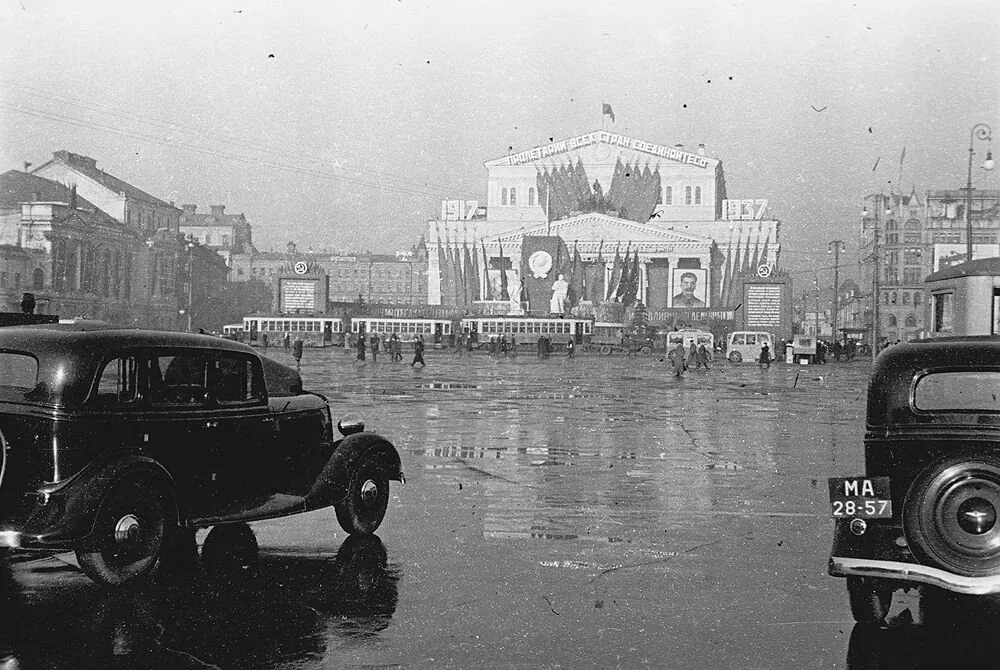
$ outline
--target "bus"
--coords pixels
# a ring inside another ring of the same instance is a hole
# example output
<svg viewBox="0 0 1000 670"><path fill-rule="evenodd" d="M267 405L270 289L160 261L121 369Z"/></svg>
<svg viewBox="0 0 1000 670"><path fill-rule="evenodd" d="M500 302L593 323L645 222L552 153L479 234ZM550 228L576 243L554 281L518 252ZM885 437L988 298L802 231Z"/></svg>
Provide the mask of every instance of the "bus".
<svg viewBox="0 0 1000 670"><path fill-rule="evenodd" d="M370 317L351 317L350 335L354 342L363 334L369 337L374 334L379 334L384 342L394 333L404 341L414 340L417 335L422 337L426 344L445 346L451 346L454 327L454 321L447 319L404 318L391 318L376 316Z"/></svg>
<svg viewBox="0 0 1000 670"><path fill-rule="evenodd" d="M574 343L581 344L588 342L593 331L593 321L589 319L572 318L516 316L483 316L479 317L466 317L461 320L461 327L469 333L473 343L478 343L479 347L484 349L488 348L491 337L499 339L502 334L509 340L513 335L518 345L536 345L540 337L544 335L549 337L553 345L564 345L572 339Z"/></svg>
<svg viewBox="0 0 1000 670"><path fill-rule="evenodd" d="M694 329L682 329L674 331L668 331L664 334L666 347L668 352L676 348L678 344L683 344L685 350L689 350L692 343L698 346L704 345L709 355L709 360L712 360L714 355L714 336L711 332Z"/></svg>
<svg viewBox="0 0 1000 670"><path fill-rule="evenodd" d="M281 346L286 333L291 341L298 339L308 346L335 346L343 343L344 334L343 319L339 317L327 316L256 315L255 315L243 317L242 333L237 333L237 339L252 345L265 346Z"/></svg>

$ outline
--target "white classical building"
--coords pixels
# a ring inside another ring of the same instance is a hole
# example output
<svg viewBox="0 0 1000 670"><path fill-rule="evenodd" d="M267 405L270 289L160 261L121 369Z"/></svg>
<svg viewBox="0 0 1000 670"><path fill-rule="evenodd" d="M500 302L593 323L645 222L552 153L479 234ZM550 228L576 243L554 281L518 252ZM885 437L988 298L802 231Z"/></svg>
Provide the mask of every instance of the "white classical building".
<svg viewBox="0 0 1000 670"><path fill-rule="evenodd" d="M475 201L444 201L440 218L428 222L428 303L459 305L466 301L498 299L502 283L513 300L529 301L516 293L521 285L551 283L559 274L584 273L575 298L596 303L623 299L613 292L626 275L634 285L632 299L643 302L650 310L684 308L724 309L741 298L732 287L735 277L755 273L770 275L777 265L779 252L778 221L767 218L767 200L728 200L721 159L708 156L702 144L692 151L680 145L665 146L599 130L488 161L488 198L485 207ZM695 299L684 293L681 277L696 278ZM532 294L531 309L543 303ZM559 237L561 245L544 242Z"/></svg>

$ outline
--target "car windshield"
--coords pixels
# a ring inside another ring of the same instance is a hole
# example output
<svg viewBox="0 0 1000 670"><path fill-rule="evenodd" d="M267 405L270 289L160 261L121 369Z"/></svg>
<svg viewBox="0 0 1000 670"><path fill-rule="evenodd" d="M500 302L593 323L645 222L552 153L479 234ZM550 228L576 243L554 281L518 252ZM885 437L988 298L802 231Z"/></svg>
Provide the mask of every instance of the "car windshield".
<svg viewBox="0 0 1000 670"><path fill-rule="evenodd" d="M0 387L7 389L17 389L23 391L33 389L37 383L38 362L34 357L26 354L6 352L0 352Z"/></svg>
<svg viewBox="0 0 1000 670"><path fill-rule="evenodd" d="M977 411L1000 412L1000 372L992 371L953 371L927 374L918 380L914 393L914 405L918 410L931 411Z"/></svg>

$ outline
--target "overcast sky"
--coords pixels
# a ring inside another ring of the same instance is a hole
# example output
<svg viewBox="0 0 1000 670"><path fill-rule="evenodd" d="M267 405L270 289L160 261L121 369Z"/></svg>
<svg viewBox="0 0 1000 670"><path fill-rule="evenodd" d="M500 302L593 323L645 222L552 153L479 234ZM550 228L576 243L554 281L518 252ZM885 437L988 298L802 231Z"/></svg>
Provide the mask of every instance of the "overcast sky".
<svg viewBox="0 0 1000 670"><path fill-rule="evenodd" d="M811 279L812 268L831 266L826 242L839 238L848 242L848 261L856 248L863 195L898 188L901 150L903 191L963 187L966 177L970 128L983 121L1000 133L1000 4L994 0L959 2L754 2L750 0L671 2L600 2L375 0L366 2L136 2L0 0L0 171L41 163L59 148L93 156L101 168L163 199L179 203L222 204L249 217L259 249L278 249L291 239L300 246L394 250L410 247L438 213L441 198L486 199L486 160L602 127L601 102L612 104L617 120L609 129L658 144L704 144L724 164L730 198L769 198L772 214L783 220L783 265ZM976 187L1000 185L976 167ZM976 142L977 162L985 157L986 143Z"/></svg>

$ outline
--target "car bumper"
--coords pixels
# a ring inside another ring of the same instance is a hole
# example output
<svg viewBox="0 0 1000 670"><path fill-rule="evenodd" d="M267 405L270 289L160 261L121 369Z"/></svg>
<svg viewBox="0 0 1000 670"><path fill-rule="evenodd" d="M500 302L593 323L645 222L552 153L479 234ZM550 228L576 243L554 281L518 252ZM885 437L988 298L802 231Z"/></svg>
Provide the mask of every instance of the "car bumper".
<svg viewBox="0 0 1000 670"><path fill-rule="evenodd" d="M832 556L829 562L829 574L841 577L848 577L852 576L893 580L924 584L941 588L956 593L971 595L983 595L1000 593L1000 576L971 577L958 575L936 568L919 564L885 560Z"/></svg>

